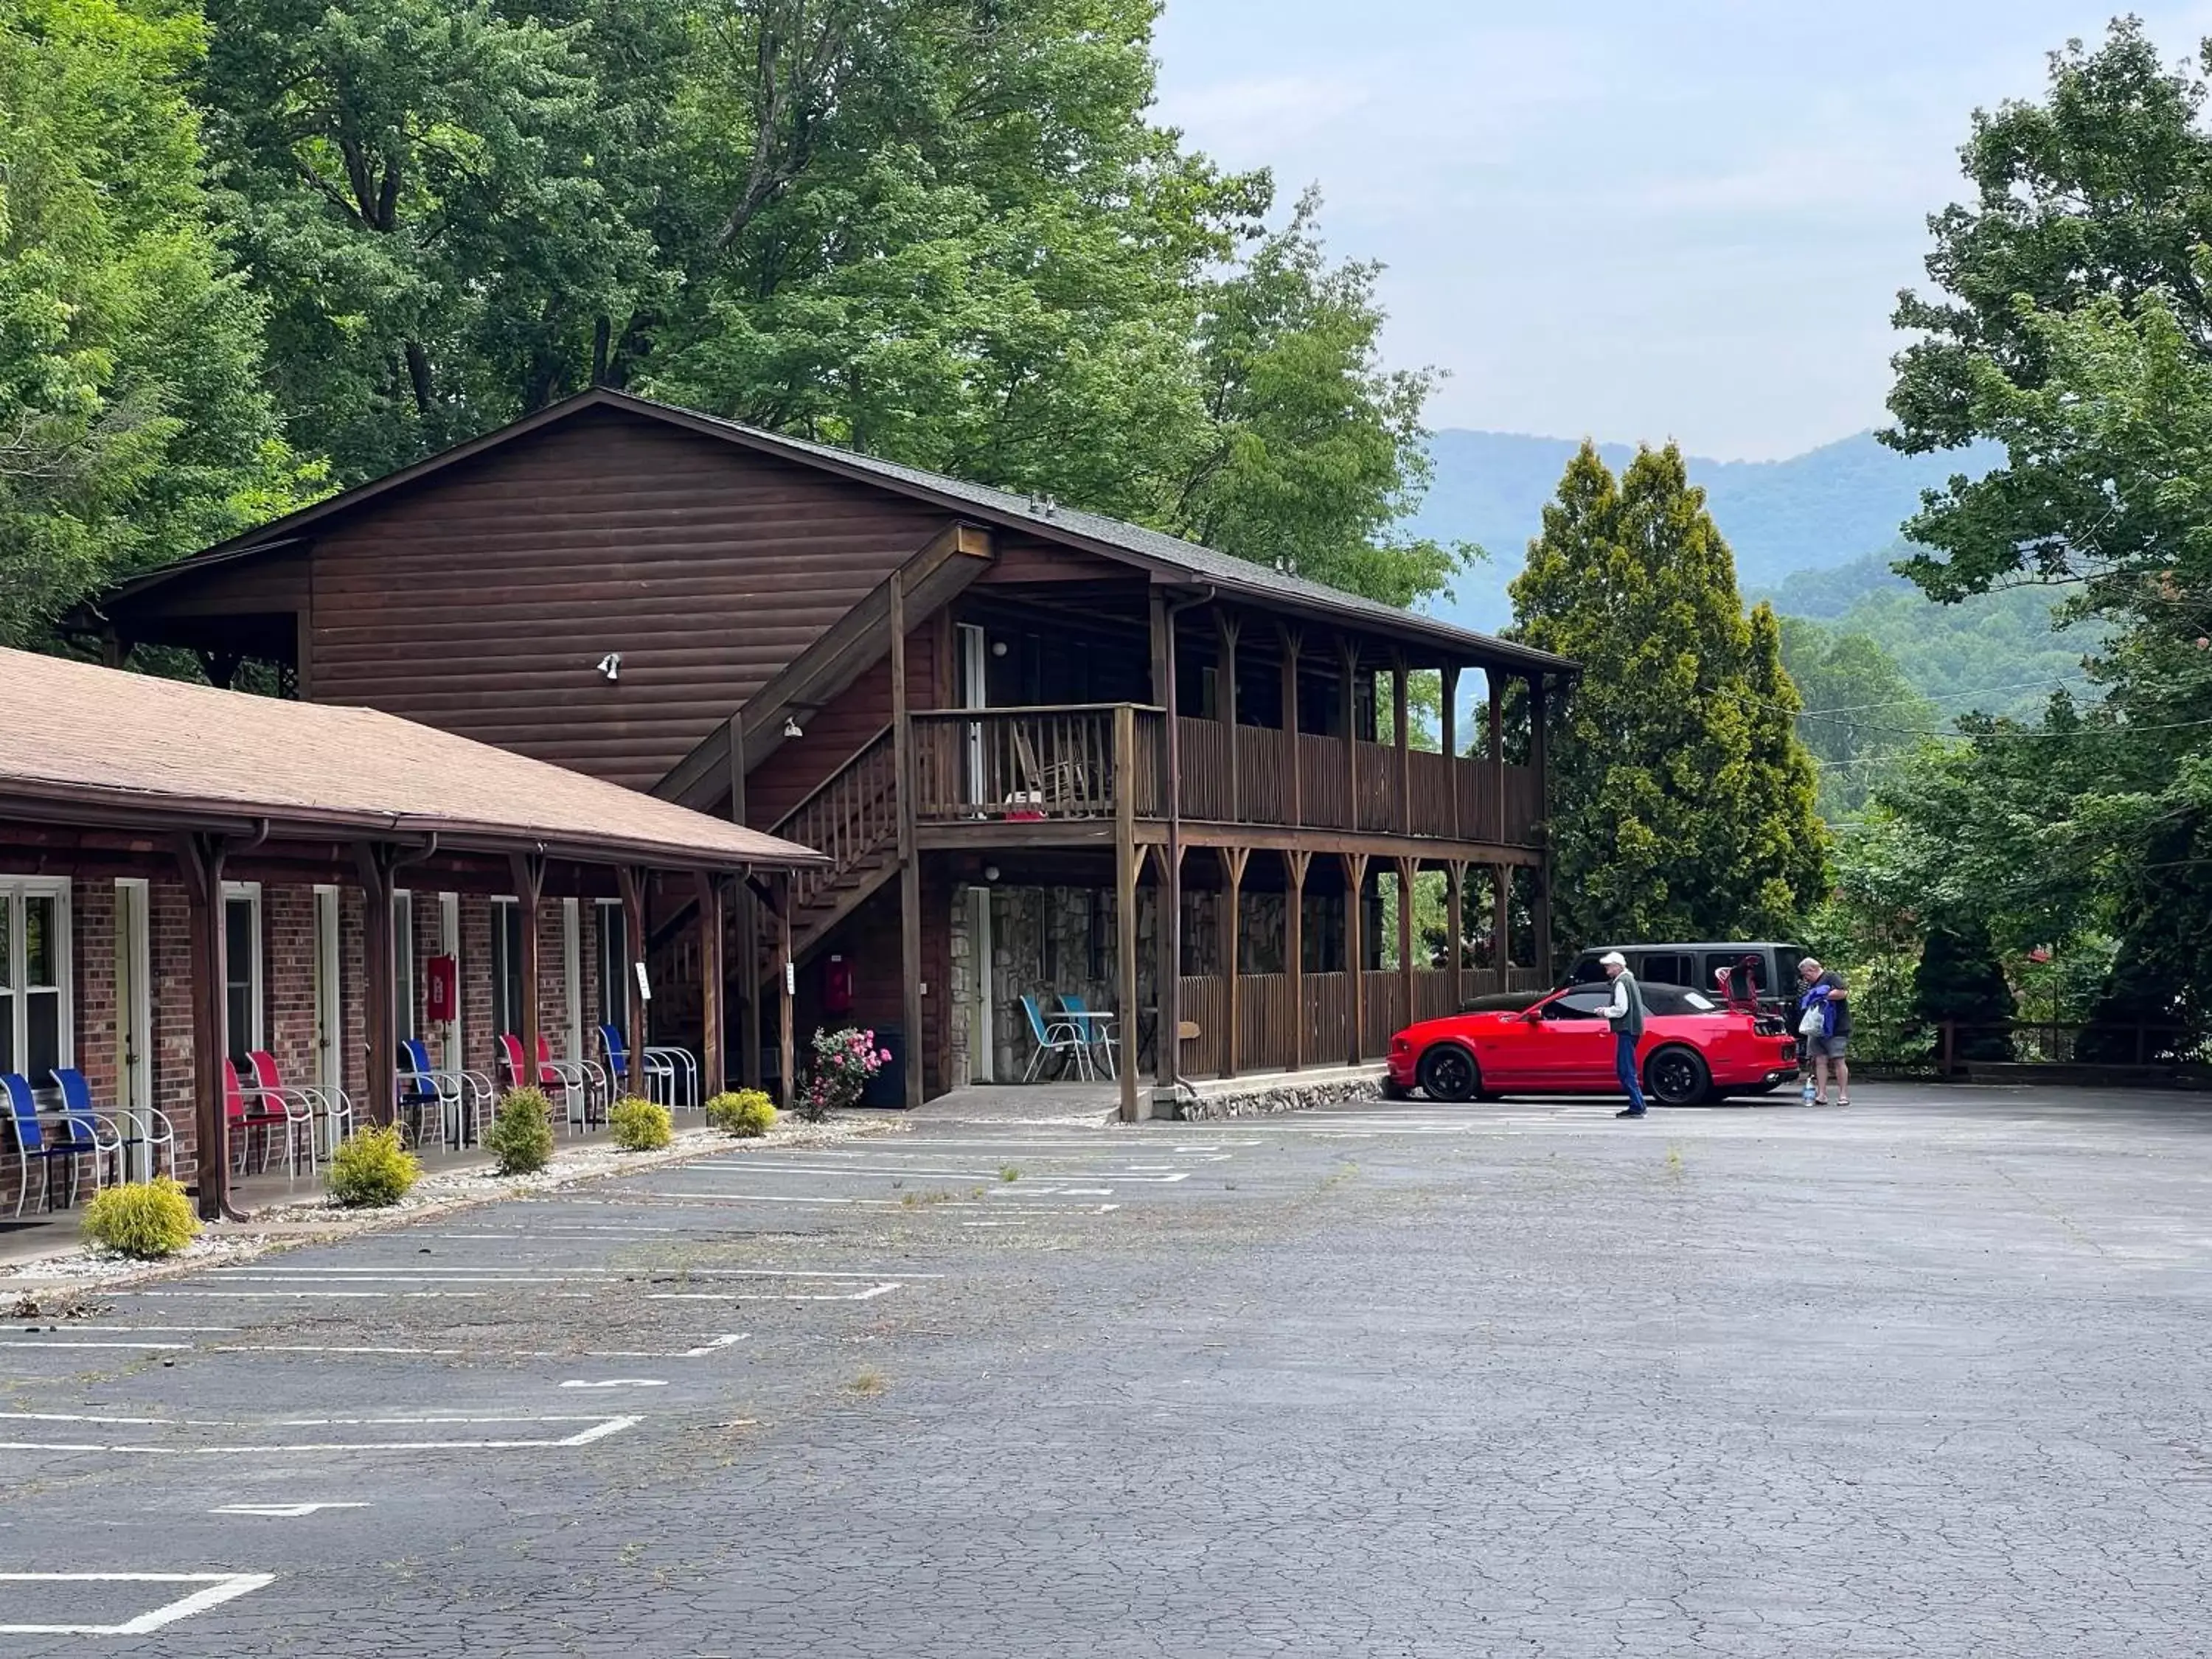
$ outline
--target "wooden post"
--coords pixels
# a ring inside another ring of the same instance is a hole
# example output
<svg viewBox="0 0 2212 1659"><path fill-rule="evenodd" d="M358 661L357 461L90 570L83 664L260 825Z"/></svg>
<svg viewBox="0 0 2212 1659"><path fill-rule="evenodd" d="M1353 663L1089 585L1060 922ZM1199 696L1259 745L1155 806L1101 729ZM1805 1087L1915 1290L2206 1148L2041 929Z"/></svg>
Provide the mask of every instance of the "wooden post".
<svg viewBox="0 0 2212 1659"><path fill-rule="evenodd" d="M187 899L191 970L190 980L193 1081L194 1151L198 1212L202 1220L219 1220L230 1214L228 1129L222 1077L223 1006L227 980L222 885L227 845L222 837L193 833L178 837L177 857Z"/></svg>
<svg viewBox="0 0 2212 1659"><path fill-rule="evenodd" d="M793 872L786 872L780 877L777 909L779 943L776 977L779 1001L779 1059L787 1107L796 1101L795 966L793 958Z"/></svg>
<svg viewBox="0 0 2212 1659"><path fill-rule="evenodd" d="M539 926L544 861L539 855L510 854L511 881L515 890L520 934L522 1000L520 1036L526 1073L517 1084L542 1085L537 1046L541 1030ZM633 1014L626 1036L634 1060L642 1049L641 1023ZM632 960L642 960L641 933L634 933ZM374 968L370 970L372 996L379 976ZM389 969L380 976L388 982Z"/></svg>
<svg viewBox="0 0 2212 1659"><path fill-rule="evenodd" d="M1116 787L1114 824L1116 888L1116 964L1120 1006L1116 1015L1121 1040L1119 1115L1123 1121L1138 1121L1140 1116L1137 1089L1138 1049L1137 929L1136 901L1137 858L1134 835L1134 791L1125 784ZM1121 703L1113 710L1113 744L1115 778L1127 781L1135 756L1133 707ZM1168 988L1162 987L1158 997L1156 1075L1164 1079L1174 1076L1178 1030L1167 1022Z"/></svg>
<svg viewBox="0 0 2212 1659"><path fill-rule="evenodd" d="M906 599L902 574L894 572L890 595L890 665L900 870L902 1010L905 1107L918 1108L924 1099L922 900L915 801L914 739L907 683ZM788 882L784 920L787 939L791 923Z"/></svg>
<svg viewBox="0 0 2212 1659"><path fill-rule="evenodd" d="M1447 864L1448 988L1451 1011L1459 1012L1465 1000L1463 994L1464 886L1467 866L1463 860L1453 860Z"/></svg>
<svg viewBox="0 0 2212 1659"><path fill-rule="evenodd" d="M1413 915L1418 860L1401 856L1395 860L1399 884L1398 945L1401 978L1401 1025L1410 1024L1416 1019Z"/></svg>
<svg viewBox="0 0 2212 1659"><path fill-rule="evenodd" d="M364 897L363 1018L366 1046L364 1105L368 1121L375 1125L390 1125L396 1115L398 1090L394 998L395 943L392 918L393 898L392 849L374 842L356 843L354 852Z"/></svg>
<svg viewBox="0 0 2212 1659"><path fill-rule="evenodd" d="M1547 796L1546 775L1548 763L1548 722L1547 685L1540 672L1530 679L1530 772L1535 817L1530 836L1543 851L1534 871L1531 907L1536 964L1549 984L1554 968L1550 911L1548 832L1544 821Z"/></svg>
<svg viewBox="0 0 2212 1659"><path fill-rule="evenodd" d="M695 872L700 933L702 1034L702 1101L722 1091L726 1085L725 1027L724 902L720 878L704 871Z"/></svg>
<svg viewBox="0 0 2212 1659"><path fill-rule="evenodd" d="M1462 670L1457 665L1445 665L1441 671L1441 744L1445 761L1445 773L1449 797L1449 831L1455 841L1461 839L1462 811L1460 787L1461 759L1458 752L1457 719L1458 684Z"/></svg>
<svg viewBox="0 0 2212 1659"><path fill-rule="evenodd" d="M1407 659L1401 653L1394 653L1393 680L1393 710L1395 746L1397 750L1398 779L1397 828L1401 834L1412 834L1411 802L1411 764L1409 704Z"/></svg>
<svg viewBox="0 0 2212 1659"><path fill-rule="evenodd" d="M1182 849L1178 840L1138 849L1138 875L1140 884L1148 864L1156 858L1158 872L1156 888L1155 969L1156 1030L1179 1029L1181 1021L1180 983L1182 945L1181 927ZM1162 1047L1156 1045L1155 1082L1160 1087L1169 1087L1180 1078L1180 1043Z"/></svg>
<svg viewBox="0 0 2212 1659"><path fill-rule="evenodd" d="M1340 661L1341 672L1341 716L1343 723L1347 785L1347 814L1344 821L1347 831L1356 833L1360 830L1357 714L1358 711L1357 684L1359 669L1359 648L1356 642L1347 639L1340 643Z"/></svg>
<svg viewBox="0 0 2212 1659"><path fill-rule="evenodd" d="M1495 969L1498 975L1498 988L1501 993L1510 988L1508 980L1511 960L1510 940L1510 907L1511 866L1498 864L1492 866L1492 896L1493 959Z"/></svg>
<svg viewBox="0 0 2212 1659"><path fill-rule="evenodd" d="M1166 757L1166 787L1163 795L1167 835L1161 858L1162 878L1157 890L1156 940L1158 967L1156 973L1156 1032L1179 1034L1182 1028L1181 975L1183 951L1182 936L1180 738L1182 723L1179 699L1176 612L1157 587L1152 596L1153 672L1156 694L1164 708L1164 747ZM1181 1049L1178 1036L1156 1040L1155 1089L1172 1090L1180 1080ZM1131 775L1116 766L1117 780Z"/></svg>
<svg viewBox="0 0 2212 1659"><path fill-rule="evenodd" d="M742 1050L736 1073L744 1086L757 1089L762 1084L762 987L764 977L761 951L758 899L749 881L740 878L735 888L744 1002L740 1036ZM747 766L741 719L733 713L727 725L731 783L731 818L740 826L747 823Z"/></svg>
<svg viewBox="0 0 2212 1659"><path fill-rule="evenodd" d="M1221 921L1222 954L1226 978L1226 1023L1224 1077L1234 1077L1241 1069L1241 992L1240 988L1241 888L1250 854L1249 848L1228 848L1220 850L1225 880Z"/></svg>
<svg viewBox="0 0 2212 1659"><path fill-rule="evenodd" d="M1243 822L1241 801L1241 774L1238 738L1237 647L1240 626L1237 618L1226 611L1217 612L1217 624L1220 638L1221 655L1217 672L1220 719L1224 723L1228 769L1230 819L1236 823Z"/></svg>
<svg viewBox="0 0 2212 1659"><path fill-rule="evenodd" d="M1304 884L1312 854L1300 850L1283 854L1286 875L1285 964L1290 992L1292 1042L1291 1070L1302 1069L1305 1053L1307 1020L1303 992L1303 902Z"/></svg>
<svg viewBox="0 0 2212 1659"><path fill-rule="evenodd" d="M1283 726L1286 735L1287 784L1286 821L1291 826L1303 825L1299 701L1299 665L1303 631L1285 624L1278 623L1282 654L1282 682Z"/></svg>
<svg viewBox="0 0 2212 1659"><path fill-rule="evenodd" d="M624 995L626 1054L629 1073L623 1085L632 1097L642 1097L646 1091L645 1053L647 1042L647 1012L637 975L646 963L647 939L644 909L644 872L625 864L617 870L630 972ZM534 1023L535 991L525 999ZM534 948L526 947L526 963L534 965ZM534 933L534 922L526 922L526 940Z"/></svg>
<svg viewBox="0 0 2212 1659"><path fill-rule="evenodd" d="M1357 1066L1364 1054L1364 884L1369 854L1340 854L1347 884L1346 897L1346 953L1351 988L1352 1024L1348 1062Z"/></svg>
<svg viewBox="0 0 2212 1659"><path fill-rule="evenodd" d="M1488 688L1487 729L1488 758L1492 789L1492 822L1480 828L1490 832L1495 844L1504 845L1506 815L1503 727L1503 703L1505 674L1501 669L1487 669ZM1501 946L1500 966L1504 962Z"/></svg>

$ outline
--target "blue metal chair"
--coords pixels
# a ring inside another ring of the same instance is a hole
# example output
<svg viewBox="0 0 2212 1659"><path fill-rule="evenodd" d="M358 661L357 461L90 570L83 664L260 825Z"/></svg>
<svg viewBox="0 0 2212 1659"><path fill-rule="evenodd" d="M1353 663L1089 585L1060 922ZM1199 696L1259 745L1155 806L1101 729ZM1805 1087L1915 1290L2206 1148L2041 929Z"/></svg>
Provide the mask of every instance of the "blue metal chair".
<svg viewBox="0 0 2212 1659"><path fill-rule="evenodd" d="M1084 1036L1093 1052L1094 1065L1109 1079L1116 1078L1113 1014L1088 1010L1085 999L1079 995L1062 994L1058 1000L1063 1014Z"/></svg>
<svg viewBox="0 0 2212 1659"><path fill-rule="evenodd" d="M73 1202L77 1176L76 1159L93 1158L95 1190L99 1179L98 1158L103 1149L88 1126L67 1115L51 1121L60 1138L49 1141L29 1082L19 1073L0 1073L0 1091L5 1091L9 1108L8 1121L13 1130L21 1166L15 1215L20 1218L27 1191L29 1170L33 1160L40 1165L42 1208L52 1207L52 1164L57 1160L69 1161L71 1198Z"/></svg>
<svg viewBox="0 0 2212 1659"><path fill-rule="evenodd" d="M698 1076L696 1059L685 1049L649 1045L643 1052L647 1094L672 1108L698 1104ZM598 1027L605 1060L611 1095L618 1094L625 1084L629 1071L626 1042L619 1029L608 1023ZM679 1099L679 1071L691 1097L688 1102Z"/></svg>
<svg viewBox="0 0 2212 1659"><path fill-rule="evenodd" d="M106 1115L95 1108L88 1081L77 1068L57 1067L51 1073L62 1094L64 1112L73 1122L89 1127L105 1125L113 1135L112 1141L100 1145L103 1151L112 1150L118 1154L118 1180L130 1178L126 1161L132 1149L143 1148L147 1155L146 1173L149 1178L162 1173L165 1154L168 1173L173 1176L177 1169L176 1139L173 1122L158 1108L146 1107L143 1112L122 1107Z"/></svg>
<svg viewBox="0 0 2212 1659"><path fill-rule="evenodd" d="M1036 1047L1023 1081L1032 1083L1048 1054L1061 1055L1063 1061L1072 1055L1081 1075L1096 1079L1088 1036L1073 1023L1062 1016L1048 1020L1035 996L1023 995L1019 1000Z"/></svg>

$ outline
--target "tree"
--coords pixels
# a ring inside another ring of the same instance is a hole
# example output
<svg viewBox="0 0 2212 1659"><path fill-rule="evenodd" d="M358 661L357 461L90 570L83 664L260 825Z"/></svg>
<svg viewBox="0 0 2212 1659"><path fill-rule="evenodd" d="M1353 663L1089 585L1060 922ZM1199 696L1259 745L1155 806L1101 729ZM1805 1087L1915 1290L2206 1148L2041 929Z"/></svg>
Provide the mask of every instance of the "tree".
<svg viewBox="0 0 2212 1659"><path fill-rule="evenodd" d="M1802 695L1805 706L1796 728L1818 770L1820 814L1832 824L1859 812L1876 787L1896 778L1905 757L1929 739L1917 734L1936 730L1936 707L1914 690L1888 652L1863 632L1835 630L1798 617L1780 618L1780 650L1788 677Z"/></svg>
<svg viewBox="0 0 2212 1659"><path fill-rule="evenodd" d="M1929 932L1913 980L1916 1018L1926 1025L1938 1029L1948 1021L1958 1026L1952 1051L1954 1058L1971 1060L2009 1061L2014 1056L2008 1024L2017 1012L2013 994L1996 957L1989 929L1978 921L1966 921L1954 925L1938 925Z"/></svg>
<svg viewBox="0 0 2212 1659"><path fill-rule="evenodd" d="M280 441L270 401L259 383L260 310L230 274L211 225L196 118L181 89L202 49L202 27L190 9L106 0L6 0L0 11L0 642L38 645L51 618L86 593L145 564L180 554L292 506L314 482Z"/></svg>
<svg viewBox="0 0 2212 1659"><path fill-rule="evenodd" d="M1674 447L1641 451L1618 483L1588 443L1570 465L1512 592L1516 638L1578 660L1583 672L1559 716L1551 747L1554 907L1565 939L1761 937L1792 927L1824 885L1825 839L1815 810L1814 769L1791 727L1799 702L1779 659L1779 629L1767 607L1747 622L1738 598L1732 559Z"/></svg>

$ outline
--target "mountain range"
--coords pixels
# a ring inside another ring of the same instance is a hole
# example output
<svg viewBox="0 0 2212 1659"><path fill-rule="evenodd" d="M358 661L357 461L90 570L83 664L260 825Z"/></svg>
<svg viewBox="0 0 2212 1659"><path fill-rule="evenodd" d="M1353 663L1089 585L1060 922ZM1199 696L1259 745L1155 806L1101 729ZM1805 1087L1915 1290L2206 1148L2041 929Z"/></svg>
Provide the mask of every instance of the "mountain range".
<svg viewBox="0 0 2212 1659"><path fill-rule="evenodd" d="M1984 471L1996 455L1972 451L1915 457L1899 454L1863 432L1781 461L1753 462L1688 459L1688 477L1706 491L1708 509L1734 551L1741 587L1777 590L1784 610L1808 614L1817 607L1792 598L1810 574L1844 565L1896 542L1902 522L1917 509L1922 490L1942 486L1955 472ZM1430 446L1435 480L1419 510L1405 522L1408 532L1446 542L1473 542L1486 549L1489 559L1455 580L1453 598L1432 602L1435 614L1484 631L1493 631L1510 618L1505 587L1522 566L1527 542L1540 530L1540 514L1578 445L1571 440L1448 428L1436 432ZM1633 446L1604 442L1599 453L1616 473L1634 458Z"/></svg>

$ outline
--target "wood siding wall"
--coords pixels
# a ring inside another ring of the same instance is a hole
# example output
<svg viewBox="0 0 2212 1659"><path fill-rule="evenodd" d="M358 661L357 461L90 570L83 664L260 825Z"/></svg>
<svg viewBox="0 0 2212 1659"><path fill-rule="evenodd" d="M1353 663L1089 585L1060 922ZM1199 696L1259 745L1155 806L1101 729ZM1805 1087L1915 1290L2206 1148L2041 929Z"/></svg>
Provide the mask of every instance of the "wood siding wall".
<svg viewBox="0 0 2212 1659"><path fill-rule="evenodd" d="M315 701L371 706L633 787L647 788L720 721L944 526L945 514L884 493L613 412L603 412L563 424L446 475L319 538L312 566L310 651L302 678ZM622 653L620 679L610 684L593 667L610 651Z"/></svg>

